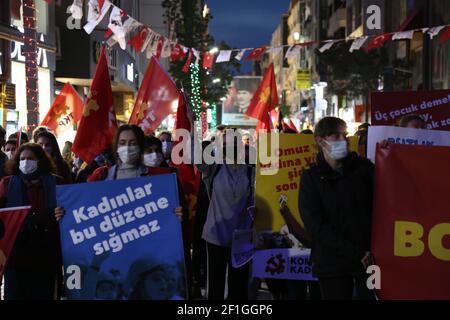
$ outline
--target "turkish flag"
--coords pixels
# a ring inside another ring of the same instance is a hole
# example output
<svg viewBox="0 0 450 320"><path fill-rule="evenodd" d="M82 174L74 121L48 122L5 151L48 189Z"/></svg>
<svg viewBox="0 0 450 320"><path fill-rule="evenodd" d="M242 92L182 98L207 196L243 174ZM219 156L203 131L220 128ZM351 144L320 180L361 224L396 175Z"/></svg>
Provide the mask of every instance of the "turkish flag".
<svg viewBox="0 0 450 320"><path fill-rule="evenodd" d="M107 60L104 47L102 48L99 59L92 83L89 97L86 102L77 132L73 145L72 150L77 156L87 163L91 163L97 155L104 151L111 143L117 127L116 117L113 104L113 99Z"/></svg>
<svg viewBox="0 0 450 320"><path fill-rule="evenodd" d="M214 55L213 53L208 52L204 51L203 56L203 68L205 68L211 70L213 65Z"/></svg>
<svg viewBox="0 0 450 320"><path fill-rule="evenodd" d="M177 44L173 44L170 58L173 61L177 61L183 58L185 54L181 45Z"/></svg>
<svg viewBox="0 0 450 320"><path fill-rule="evenodd" d="M252 50L248 56L246 58L247 61L251 60L255 60L260 58L263 55L267 48L265 47L259 47L261 48L256 48Z"/></svg>
<svg viewBox="0 0 450 320"><path fill-rule="evenodd" d="M102 10L105 0L98 0L98 3L100 11Z"/></svg>
<svg viewBox="0 0 450 320"><path fill-rule="evenodd" d="M174 82L159 63L156 57L152 56L137 96L133 111L129 120L129 124L135 124L140 126L147 135L153 132L166 117L174 111L173 108L177 106L180 94Z"/></svg>
<svg viewBox="0 0 450 320"><path fill-rule="evenodd" d="M293 130L294 130L298 133L299 131L292 120L293 119L289 119L288 125L290 129L291 128Z"/></svg>
<svg viewBox="0 0 450 320"><path fill-rule="evenodd" d="M11 18L15 19L16 20L20 20L21 18L20 11L22 3L22 1L20 0L12 0L11 5L10 3Z"/></svg>
<svg viewBox="0 0 450 320"><path fill-rule="evenodd" d="M276 87L276 83L274 73L274 67L272 62L267 70L260 85L254 95L252 99L246 112L246 115L250 117L265 121L265 117L271 110L275 109L278 105L278 96Z"/></svg>
<svg viewBox="0 0 450 320"><path fill-rule="evenodd" d="M7 261L7 259L10 255L15 243L17 236L21 229L24 221L28 214L31 207L20 207L8 208L0 209L0 275L0 279L2 278L3 274Z"/></svg>
<svg viewBox="0 0 450 320"><path fill-rule="evenodd" d="M393 35L389 33L385 33L385 34L380 35L373 38L368 44L367 49L368 51L382 47L386 41L389 41L392 37Z"/></svg>
<svg viewBox="0 0 450 320"><path fill-rule="evenodd" d="M183 73L187 73L189 70L190 66L193 56L193 50L191 49L189 49L189 54L183 67L182 70Z"/></svg>
<svg viewBox="0 0 450 320"><path fill-rule="evenodd" d="M158 40L157 48L156 53L156 58L159 60L161 56L162 49L166 40L166 38L162 36L160 36Z"/></svg>
<svg viewBox="0 0 450 320"><path fill-rule="evenodd" d="M128 42L135 50L137 52L141 52L142 47L149 33L149 29L147 27L143 26L142 26L139 31L139 33L132 37Z"/></svg>
<svg viewBox="0 0 450 320"><path fill-rule="evenodd" d="M439 44L443 44L445 42L450 39L450 26L447 26L441 34L440 34L438 42Z"/></svg>
<svg viewBox="0 0 450 320"><path fill-rule="evenodd" d="M66 83L60 93L56 98L52 106L41 124L41 125L46 126L52 130L55 134L57 136L67 130L73 130L73 126L81 120L84 103L78 94L69 83Z"/></svg>

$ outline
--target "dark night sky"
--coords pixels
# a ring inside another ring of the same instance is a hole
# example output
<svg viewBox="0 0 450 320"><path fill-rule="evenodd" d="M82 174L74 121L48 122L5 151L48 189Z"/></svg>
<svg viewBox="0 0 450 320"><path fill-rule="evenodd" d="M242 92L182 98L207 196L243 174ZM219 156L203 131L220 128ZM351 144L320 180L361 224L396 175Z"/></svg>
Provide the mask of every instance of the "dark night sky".
<svg viewBox="0 0 450 320"><path fill-rule="evenodd" d="M281 20L281 15L289 10L289 0L207 0L206 2L210 8L210 12L213 18L210 22L209 27L210 32L217 42L224 41L234 48L248 48L259 47L270 43L272 34L275 29ZM241 69L241 73L251 72L251 63L246 63Z"/></svg>

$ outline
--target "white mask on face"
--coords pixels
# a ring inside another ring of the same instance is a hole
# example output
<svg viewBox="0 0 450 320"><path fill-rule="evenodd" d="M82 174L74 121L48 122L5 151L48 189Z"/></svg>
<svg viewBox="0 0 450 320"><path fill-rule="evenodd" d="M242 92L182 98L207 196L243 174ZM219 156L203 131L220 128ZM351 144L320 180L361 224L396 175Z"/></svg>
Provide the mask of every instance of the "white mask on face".
<svg viewBox="0 0 450 320"><path fill-rule="evenodd" d="M165 141L163 142L162 143L162 150L165 157L168 158L170 157L172 151L173 143L169 141Z"/></svg>
<svg viewBox="0 0 450 320"><path fill-rule="evenodd" d="M139 146L120 146L117 151L119 158L123 164L134 164L139 157L140 150Z"/></svg>
<svg viewBox="0 0 450 320"><path fill-rule="evenodd" d="M5 154L7 155L8 159L11 159L13 156L13 152L11 151L6 151Z"/></svg>
<svg viewBox="0 0 450 320"><path fill-rule="evenodd" d="M33 173L37 170L38 166L38 161L34 160L20 160L19 167L20 171L25 175Z"/></svg>
<svg viewBox="0 0 450 320"><path fill-rule="evenodd" d="M163 157L160 153L154 152L152 153L144 154L144 159L143 161L144 165L148 166L149 167L157 167L164 161Z"/></svg>
<svg viewBox="0 0 450 320"><path fill-rule="evenodd" d="M348 154L348 148L347 141L328 141L324 140L331 148L330 152L326 151L333 160L341 160L347 156Z"/></svg>

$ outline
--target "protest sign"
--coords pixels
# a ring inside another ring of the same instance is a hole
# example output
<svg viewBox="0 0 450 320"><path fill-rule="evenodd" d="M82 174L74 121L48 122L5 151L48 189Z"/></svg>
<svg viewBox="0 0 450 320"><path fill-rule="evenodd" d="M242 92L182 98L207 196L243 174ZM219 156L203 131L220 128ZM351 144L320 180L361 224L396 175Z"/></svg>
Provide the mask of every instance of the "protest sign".
<svg viewBox="0 0 450 320"><path fill-rule="evenodd" d="M418 145L431 146L450 146L450 132L433 130L425 130L409 128L404 128L389 126L369 126L368 141L368 148L367 157L373 162L375 162L375 154L376 144L381 142L384 140L394 144Z"/></svg>
<svg viewBox="0 0 450 320"><path fill-rule="evenodd" d="M372 125L395 125L404 116L410 114L417 114L421 116L427 124L427 129L438 130L443 130L450 131L450 90L437 90L433 91L415 91L393 92L373 92L371 95L371 119Z"/></svg>
<svg viewBox="0 0 450 320"><path fill-rule="evenodd" d="M308 281L317 280L312 275L312 265L310 257L310 249L291 248L289 249L278 249L260 250L256 251L253 259L252 270L252 276L260 278L273 278L278 279L301 280Z"/></svg>
<svg viewBox="0 0 450 320"><path fill-rule="evenodd" d="M376 264L380 269L381 288L377 295L382 299L450 299L449 285L450 281L450 218L449 214L450 202L448 182L450 178L448 167L450 160L450 147L433 147L409 145L393 145L387 148L378 148L376 155L374 205L372 233L372 249Z"/></svg>
<svg viewBox="0 0 450 320"><path fill-rule="evenodd" d="M175 174L148 177L62 186L57 188L58 205L64 208L66 213L60 224L63 257L64 263L66 290L69 299L105 299L162 300L186 298L186 281L180 221L174 213L174 209L179 206L179 202Z"/></svg>

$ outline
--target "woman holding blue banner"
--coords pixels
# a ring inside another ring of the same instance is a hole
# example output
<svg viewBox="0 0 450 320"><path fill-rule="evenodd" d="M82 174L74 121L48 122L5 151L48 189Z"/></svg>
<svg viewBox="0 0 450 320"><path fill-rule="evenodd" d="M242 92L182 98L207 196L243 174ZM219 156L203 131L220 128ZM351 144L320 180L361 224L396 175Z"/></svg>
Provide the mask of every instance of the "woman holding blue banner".
<svg viewBox="0 0 450 320"><path fill-rule="evenodd" d="M135 125L123 125L118 128L112 145L113 154L116 164L110 167L104 166L96 169L90 177L89 176L87 182L133 178L147 175L148 171L147 167L143 165L141 160L144 150L144 141L145 137L141 128Z"/></svg>
<svg viewBox="0 0 450 320"><path fill-rule="evenodd" d="M30 211L17 238L4 275L5 281L5 289L4 296L6 300L27 299L33 299L50 300L54 298L57 275L61 267L59 235L58 225L53 214L56 206L56 185L55 168L53 163L39 144L28 143L21 146L13 158L7 163L6 172L10 175L2 179L0 183L0 203L2 207L32 206Z"/></svg>

